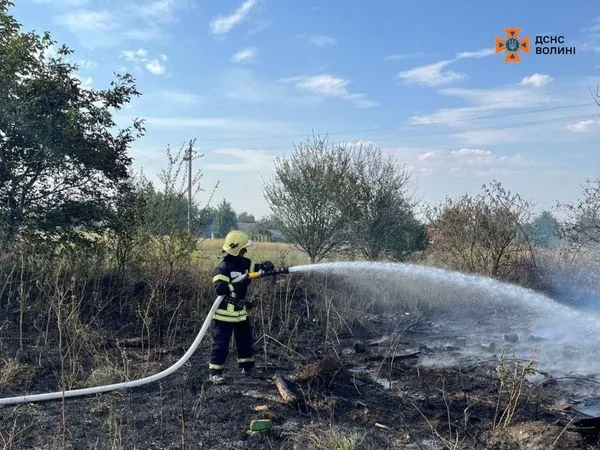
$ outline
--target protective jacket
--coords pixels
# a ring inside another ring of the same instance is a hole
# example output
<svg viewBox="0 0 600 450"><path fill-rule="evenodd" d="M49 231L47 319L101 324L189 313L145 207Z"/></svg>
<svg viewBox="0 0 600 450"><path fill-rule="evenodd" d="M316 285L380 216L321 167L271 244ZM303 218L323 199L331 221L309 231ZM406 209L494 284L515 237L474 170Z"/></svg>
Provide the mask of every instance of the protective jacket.
<svg viewBox="0 0 600 450"><path fill-rule="evenodd" d="M226 297L221 303L214 316L214 320L233 323L246 321L247 313L244 301L251 280L248 278L239 282L232 283L233 279L250 271L251 264L251 260L243 256L234 256L226 254L219 265L213 270L213 280L215 291L217 295L226 295Z"/></svg>

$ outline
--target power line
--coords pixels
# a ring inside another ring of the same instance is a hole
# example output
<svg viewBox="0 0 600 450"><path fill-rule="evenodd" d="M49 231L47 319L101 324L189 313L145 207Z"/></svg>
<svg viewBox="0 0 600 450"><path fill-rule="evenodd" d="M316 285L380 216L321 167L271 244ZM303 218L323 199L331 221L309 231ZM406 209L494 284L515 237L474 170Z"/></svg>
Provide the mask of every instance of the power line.
<svg viewBox="0 0 600 450"><path fill-rule="evenodd" d="M466 134L479 131L489 131L507 129L519 128L556 123L590 119L599 117L598 113L565 117L558 117L549 119L508 124L503 124L459 130L450 130L434 132L410 133L409 134L403 133L401 139L398 143L407 142L412 139L445 136L459 134ZM247 150L278 150L282 148L282 144L277 146L243 147ZM145 159L155 160L159 160L163 150L144 154ZM394 139L398 136L398 132L391 135L378 137L378 141ZM400 128L390 127L386 131L402 131ZM204 142L213 141L221 142L223 140L217 139L203 139ZM307 135L289 136L289 137L303 138ZM361 133L366 131L357 130L347 132ZM278 139L274 137L264 137L265 140ZM572 105L568 107L577 107L583 105ZM530 113L535 111L522 112L525 113ZM562 110L567 107L561 107ZM454 123L450 121L445 123ZM589 107L589 104L584 105Z"/></svg>
<svg viewBox="0 0 600 450"><path fill-rule="evenodd" d="M479 131L489 131L507 129L518 128L555 123L575 121L590 119L595 118L600 118L599 114L590 114L586 115L565 117L561 117L550 119L527 122L516 123L466 129L456 130L452 130L434 133L423 133L403 134L400 140L396 140L397 134L377 138L378 141L395 139L395 142L399 143L408 142L413 139L453 135L458 134L466 134ZM283 147L280 145L278 146L244 147L247 150L278 150Z"/></svg>
<svg viewBox="0 0 600 450"><path fill-rule="evenodd" d="M418 125L436 125L475 121L476 120L507 117L553 111L568 109L579 108L587 106L597 106L595 102L579 104L540 108L509 113L483 115L481 116L441 121L429 122L425 124L415 124ZM226 142L237 141L260 140L293 139L303 138L307 135L272 135L270 136L231 138L212 138L202 140L205 142ZM375 132L382 131L401 130L401 127L375 127L377 128L354 129L350 130L338 131L331 133L325 133L330 136L353 133Z"/></svg>

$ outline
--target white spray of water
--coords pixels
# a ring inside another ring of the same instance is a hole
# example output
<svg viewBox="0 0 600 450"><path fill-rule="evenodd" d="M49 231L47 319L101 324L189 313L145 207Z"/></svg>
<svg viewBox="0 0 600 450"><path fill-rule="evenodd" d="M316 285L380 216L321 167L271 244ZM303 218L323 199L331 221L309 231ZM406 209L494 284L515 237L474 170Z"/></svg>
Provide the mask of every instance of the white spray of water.
<svg viewBox="0 0 600 450"><path fill-rule="evenodd" d="M600 375L600 360L597 356L600 349L600 320L598 316L578 311L535 291L482 276L450 271L439 268L411 264L356 262L336 262L290 267L290 273L309 273L333 275L351 286L363 285L374 295L386 302L393 301L400 313L408 304L433 307L439 320L460 327L464 333L477 339L501 338L505 333L518 330L520 338L513 350L518 358L530 358L534 347L539 347L538 366L556 376L575 375ZM538 337L538 341L526 338Z"/></svg>

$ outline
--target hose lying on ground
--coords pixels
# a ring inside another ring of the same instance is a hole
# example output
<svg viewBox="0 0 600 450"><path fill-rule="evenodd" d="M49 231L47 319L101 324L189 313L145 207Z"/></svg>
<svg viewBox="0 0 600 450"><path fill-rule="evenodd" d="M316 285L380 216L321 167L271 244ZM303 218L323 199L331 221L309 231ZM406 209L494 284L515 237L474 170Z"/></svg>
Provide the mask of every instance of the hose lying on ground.
<svg viewBox="0 0 600 450"><path fill-rule="evenodd" d="M214 314L216 310L225 296L218 296L212 306L197 336L192 344L185 354L173 365L159 373L141 379L107 385L66 391L61 391L50 393L27 395L14 397L0 398L0 405L16 404L74 397L136 387L154 382L167 376L173 373L186 363L198 347L205 335L209 327Z"/></svg>

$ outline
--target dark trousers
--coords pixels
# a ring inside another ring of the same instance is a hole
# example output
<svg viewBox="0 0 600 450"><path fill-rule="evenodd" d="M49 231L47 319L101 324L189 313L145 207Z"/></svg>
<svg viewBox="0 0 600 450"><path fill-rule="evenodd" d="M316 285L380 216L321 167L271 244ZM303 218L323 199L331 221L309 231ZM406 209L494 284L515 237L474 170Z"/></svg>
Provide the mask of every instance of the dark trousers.
<svg viewBox="0 0 600 450"><path fill-rule="evenodd" d="M248 317L245 321L232 323L217 320L213 320L213 343L209 368L211 372L218 373L223 371L225 362L229 351L229 346L232 334L234 335L238 359L238 367L249 369L254 367L253 335L252 326Z"/></svg>

